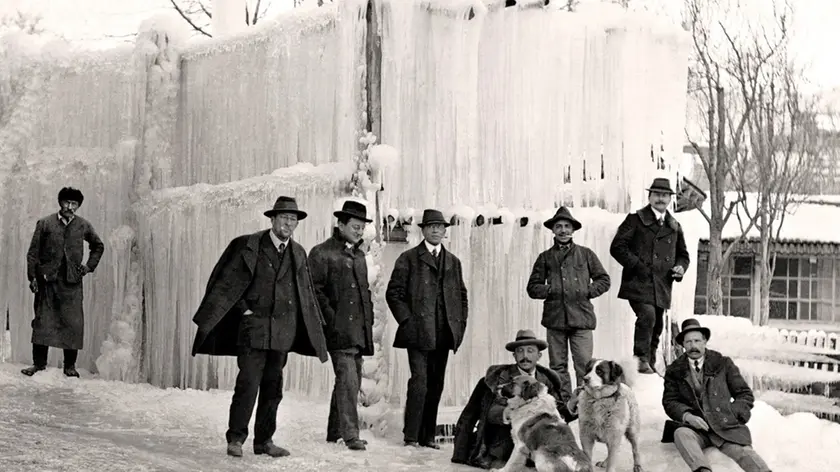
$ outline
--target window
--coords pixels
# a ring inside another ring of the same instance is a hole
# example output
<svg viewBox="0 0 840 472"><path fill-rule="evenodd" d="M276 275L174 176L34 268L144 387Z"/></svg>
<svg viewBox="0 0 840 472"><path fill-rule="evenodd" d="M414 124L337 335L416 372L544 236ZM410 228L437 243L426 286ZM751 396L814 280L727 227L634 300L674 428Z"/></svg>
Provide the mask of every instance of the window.
<svg viewBox="0 0 840 472"><path fill-rule="evenodd" d="M752 255L735 255L730 257L724 265L722 280L723 294L723 300L722 313L725 315L749 318L751 316L752 300L752 277L754 260Z"/></svg>
<svg viewBox="0 0 840 472"><path fill-rule="evenodd" d="M837 280L840 275L840 265L832 257L777 257L770 288L770 308L769 319L774 320L792 320L799 321L832 322L840 319L835 313L838 307L836 297L839 286Z"/></svg>

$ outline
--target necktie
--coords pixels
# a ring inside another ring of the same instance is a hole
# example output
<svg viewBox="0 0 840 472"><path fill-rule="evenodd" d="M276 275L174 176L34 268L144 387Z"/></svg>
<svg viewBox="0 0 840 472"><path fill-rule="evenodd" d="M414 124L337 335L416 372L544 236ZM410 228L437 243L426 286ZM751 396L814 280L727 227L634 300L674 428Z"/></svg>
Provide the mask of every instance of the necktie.
<svg viewBox="0 0 840 472"><path fill-rule="evenodd" d="M658 221L658 225L661 226L662 226L664 222L664 218L659 218Z"/></svg>
<svg viewBox="0 0 840 472"><path fill-rule="evenodd" d="M280 243L278 247L278 252L281 257L284 253L286 248L286 243Z"/></svg>
<svg viewBox="0 0 840 472"><path fill-rule="evenodd" d="M438 249L436 248L435 247L432 251L432 255L436 260L438 256Z"/></svg>
<svg viewBox="0 0 840 472"><path fill-rule="evenodd" d="M700 372L700 370L699 361L695 360L694 362L694 366L695 372L699 374Z"/></svg>

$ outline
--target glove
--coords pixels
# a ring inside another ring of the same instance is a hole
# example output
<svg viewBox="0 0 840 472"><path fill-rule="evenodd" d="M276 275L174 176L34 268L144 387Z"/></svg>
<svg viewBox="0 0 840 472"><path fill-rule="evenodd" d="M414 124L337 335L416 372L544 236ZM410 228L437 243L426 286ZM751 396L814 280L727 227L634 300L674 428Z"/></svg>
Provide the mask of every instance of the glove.
<svg viewBox="0 0 840 472"><path fill-rule="evenodd" d="M683 422L691 426L692 428L704 431L708 431L709 427L707 423L700 417L696 415L690 413L686 413L683 417Z"/></svg>
<svg viewBox="0 0 840 472"><path fill-rule="evenodd" d="M29 286L30 291L34 294L38 292L38 287L37 280L34 279L30 281Z"/></svg>

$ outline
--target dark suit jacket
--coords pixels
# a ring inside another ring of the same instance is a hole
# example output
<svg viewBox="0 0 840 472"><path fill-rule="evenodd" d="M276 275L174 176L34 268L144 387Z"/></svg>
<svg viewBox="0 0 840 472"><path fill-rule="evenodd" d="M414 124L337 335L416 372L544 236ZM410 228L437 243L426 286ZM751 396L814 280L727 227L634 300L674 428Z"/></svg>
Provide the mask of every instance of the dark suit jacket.
<svg viewBox="0 0 840 472"><path fill-rule="evenodd" d="M668 211L663 226L658 225L654 212L649 205L634 213L629 214L619 227L611 245L610 252L613 258L623 266L621 284L618 297L624 299L653 305L666 309L670 308L672 284L674 280L679 281L683 278L673 278L671 271L677 265L688 268L690 260L681 226Z"/></svg>
<svg viewBox="0 0 840 472"><path fill-rule="evenodd" d="M240 236L231 241L214 268L210 276L205 294L192 320L199 326L191 354L205 354L225 356L238 356L237 340L245 307L242 298L253 278L259 252L260 238L266 234L268 229L253 234ZM295 275L300 314L305 326L308 340L296 340L292 351L305 356L315 356L325 363L328 357L323 331L323 320L316 299L309 272L306 253L302 246L291 239L285 257L291 256L292 269Z"/></svg>
<svg viewBox="0 0 840 472"><path fill-rule="evenodd" d="M60 222L58 213L54 213L48 216L38 220L26 257L27 261L27 276L29 281L37 279L49 281L56 281L60 275L59 270L66 254L67 260L67 273L65 282L71 283L79 283L83 279L80 270L84 253L84 241L88 242L90 251L86 265L91 273L95 270L104 252L104 244L90 223L77 214L67 226Z"/></svg>
<svg viewBox="0 0 840 472"><path fill-rule="evenodd" d="M441 253L442 269L438 269L434 258L423 241L417 246L402 253L396 261L386 292L386 301L394 317L399 324L393 347L432 350L436 348L436 334L435 321L438 286L439 270L443 270L443 293L446 315L454 340L453 351L457 352L464 336L468 315L468 305L467 290L464 282L460 260L444 248Z"/></svg>

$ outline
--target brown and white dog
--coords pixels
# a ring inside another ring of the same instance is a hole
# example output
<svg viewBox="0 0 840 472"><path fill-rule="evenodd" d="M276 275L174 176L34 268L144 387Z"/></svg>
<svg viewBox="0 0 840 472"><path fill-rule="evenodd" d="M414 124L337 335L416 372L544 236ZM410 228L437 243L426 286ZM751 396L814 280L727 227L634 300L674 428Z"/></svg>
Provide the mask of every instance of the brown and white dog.
<svg viewBox="0 0 840 472"><path fill-rule="evenodd" d="M531 458L538 472L592 472L591 462L578 446L573 433L558 412L555 398L549 394L546 386L530 375L520 375L501 388L501 394L509 400L503 414L504 422L511 425L511 433L514 444L514 450L503 468L497 470L504 472L518 470L525 465L527 458Z"/></svg>
<svg viewBox="0 0 840 472"><path fill-rule="evenodd" d="M640 415L638 404L631 388L637 368L637 361L632 358L620 363L611 361L594 359L587 365L583 388L579 392L569 403L569 409L578 413L582 449L591 460L595 441L606 444L608 452L607 460L596 463L598 467L605 467L607 472L615 472L618 464L618 455L622 439L626 437L631 445L634 465L633 472L644 472L639 451Z"/></svg>

